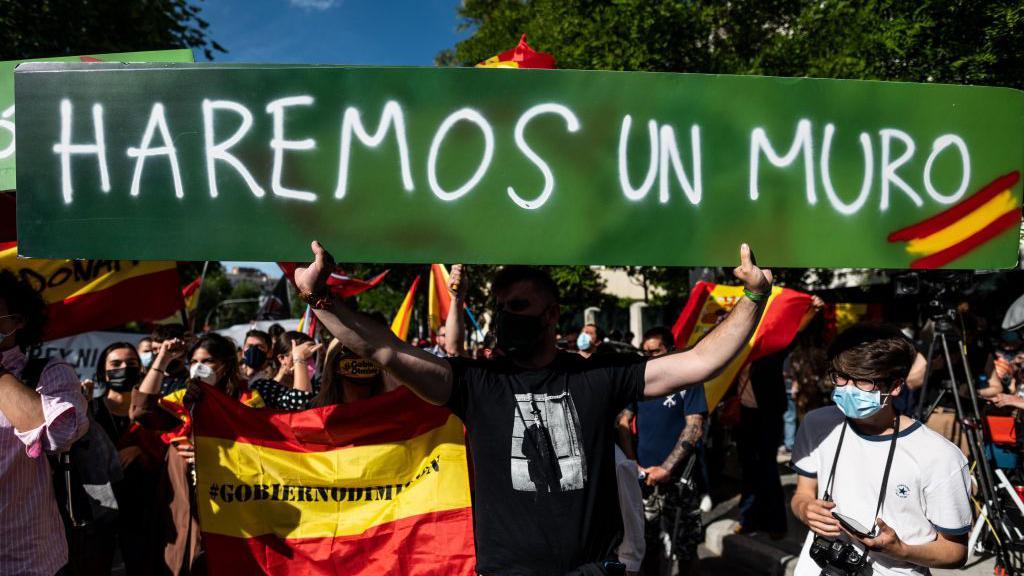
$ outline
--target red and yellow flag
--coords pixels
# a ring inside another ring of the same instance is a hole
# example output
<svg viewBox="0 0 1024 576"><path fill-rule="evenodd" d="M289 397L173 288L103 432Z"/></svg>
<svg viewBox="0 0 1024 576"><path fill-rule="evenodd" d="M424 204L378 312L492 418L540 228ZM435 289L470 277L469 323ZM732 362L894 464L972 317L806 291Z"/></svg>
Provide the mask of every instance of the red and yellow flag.
<svg viewBox="0 0 1024 576"><path fill-rule="evenodd" d="M916 258L911 262L911 268L926 269L939 268L947 265L1008 230L1017 230L1021 219L1021 208L1013 191L1020 178L1019 172L1015 171L994 180L978 191L945 211L918 223L891 233L887 239L891 242L907 242L906 251Z"/></svg>
<svg viewBox="0 0 1024 576"><path fill-rule="evenodd" d="M201 275L181 289L182 290L182 295L185 305L186 310L190 313L194 311L197 307L203 279Z"/></svg>
<svg viewBox="0 0 1024 576"><path fill-rule="evenodd" d="M176 262L158 262L115 260L70 260L18 259L16 242L0 242L0 269L8 269L38 290L48 305L49 320L44 338L48 340L119 325L132 321L146 321L163 319L182 307L182 296L179 290Z"/></svg>
<svg viewBox="0 0 1024 576"><path fill-rule="evenodd" d="M883 309L881 304L869 303L860 303L838 302L826 305L824 312L825 323L824 336L827 343L837 335L856 324L863 322L883 322Z"/></svg>
<svg viewBox="0 0 1024 576"><path fill-rule="evenodd" d="M413 310L415 298L415 293L421 277L416 276L392 322L391 327L392 332L402 340L406 340L407 338Z"/></svg>
<svg viewBox="0 0 1024 576"><path fill-rule="evenodd" d="M15 194L1 193L0 198L0 269L9 270L39 291L48 305L49 319L43 339L49 340L120 325L132 321L150 321L163 319L181 309L182 302L176 262L113 260L71 260L21 259L17 255L15 208Z"/></svg>
<svg viewBox="0 0 1024 576"><path fill-rule="evenodd" d="M508 50L477 64L476 67L485 68L518 68L551 69L555 68L555 59L551 54L535 51L526 43L526 34L523 34L518 44L515 48Z"/></svg>
<svg viewBox="0 0 1024 576"><path fill-rule="evenodd" d="M796 336L801 320L811 306L811 295L794 290L774 286L758 326L739 353L717 377L705 383L705 393L708 406L712 411L724 396L745 364L785 349ZM743 295L743 287L721 285L700 281L694 286L687 303L672 329L678 348L688 348L693 346L723 320Z"/></svg>
<svg viewBox="0 0 1024 576"><path fill-rule="evenodd" d="M451 305L451 295L448 288L450 280L448 271L443 264L432 264L431 268L428 295L428 320L431 331L436 333L440 327L446 322Z"/></svg>
<svg viewBox="0 0 1024 576"><path fill-rule="evenodd" d="M475 559L467 460L462 423L446 409L423 402L405 387L363 401L295 412L251 409L207 386L193 411L197 465L197 497L204 542L211 574L305 575L309 574L449 576L474 574Z"/></svg>

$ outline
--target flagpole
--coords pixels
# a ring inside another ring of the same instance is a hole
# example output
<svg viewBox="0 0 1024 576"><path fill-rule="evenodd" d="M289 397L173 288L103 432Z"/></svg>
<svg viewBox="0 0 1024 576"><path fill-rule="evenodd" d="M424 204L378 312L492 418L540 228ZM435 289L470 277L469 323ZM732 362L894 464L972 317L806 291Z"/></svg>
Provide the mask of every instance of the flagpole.
<svg viewBox="0 0 1024 576"><path fill-rule="evenodd" d="M198 313L198 307L201 295L201 290L204 283L208 268L209 261L204 261L204 265L201 272L199 287L197 287L198 292L196 295L196 301L195 308ZM196 314L193 314L189 326L189 331L195 334L195 326Z"/></svg>

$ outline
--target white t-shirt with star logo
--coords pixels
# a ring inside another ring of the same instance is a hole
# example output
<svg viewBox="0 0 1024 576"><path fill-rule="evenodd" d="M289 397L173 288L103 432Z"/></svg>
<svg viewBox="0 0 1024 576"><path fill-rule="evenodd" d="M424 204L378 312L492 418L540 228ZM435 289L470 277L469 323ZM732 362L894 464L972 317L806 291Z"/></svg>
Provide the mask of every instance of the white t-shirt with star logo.
<svg viewBox="0 0 1024 576"><path fill-rule="evenodd" d="M916 421L911 425L900 430L889 478L886 496L880 516L905 543L917 545L935 541L938 531L951 536L970 532L972 518L969 495L971 482L967 460L958 447L937 433ZM892 436L864 436L848 426L837 465L832 495L838 511L869 527L875 525L874 516ZM827 406L808 413L799 430L792 460L793 467L799 475L817 478L818 498L823 497L845 417L836 406ZM874 574L884 576L910 575L925 576L929 570L871 551L868 557ZM809 532L796 568L796 576L819 576L821 569L808 554L814 534Z"/></svg>

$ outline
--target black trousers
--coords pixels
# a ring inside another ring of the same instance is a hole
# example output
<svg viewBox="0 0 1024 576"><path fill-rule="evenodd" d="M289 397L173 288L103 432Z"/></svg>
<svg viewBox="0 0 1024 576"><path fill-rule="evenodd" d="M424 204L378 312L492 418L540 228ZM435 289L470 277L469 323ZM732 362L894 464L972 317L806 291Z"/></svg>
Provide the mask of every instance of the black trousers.
<svg viewBox="0 0 1024 576"><path fill-rule="evenodd" d="M782 412L742 407L739 434L737 440L742 472L742 495L740 505L741 523L745 529L776 533L785 533L787 526L784 494L781 483L776 457L783 438L784 425Z"/></svg>

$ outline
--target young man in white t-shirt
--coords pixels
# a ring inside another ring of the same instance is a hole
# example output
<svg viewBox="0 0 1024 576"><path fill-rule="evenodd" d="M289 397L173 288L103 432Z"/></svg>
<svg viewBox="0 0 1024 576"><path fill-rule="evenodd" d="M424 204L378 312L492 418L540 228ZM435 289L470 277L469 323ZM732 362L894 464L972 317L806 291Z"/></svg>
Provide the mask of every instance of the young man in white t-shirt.
<svg viewBox="0 0 1024 576"><path fill-rule="evenodd" d="M799 479L791 505L794 515L810 528L796 570L796 576L819 576L823 568L811 557L811 546L817 536L853 545L868 558L861 573L880 575L927 575L930 568L955 568L964 565L972 519L969 495L971 482L967 462L958 447L920 423L893 410L892 401L902 393L906 377L916 356L914 346L895 328L883 326L858 325L841 334L829 350L829 377L835 386L833 398L836 404L809 412L800 428L792 460ZM854 521L844 528L833 515L834 511ZM859 526L869 536L857 536L846 529Z"/></svg>

